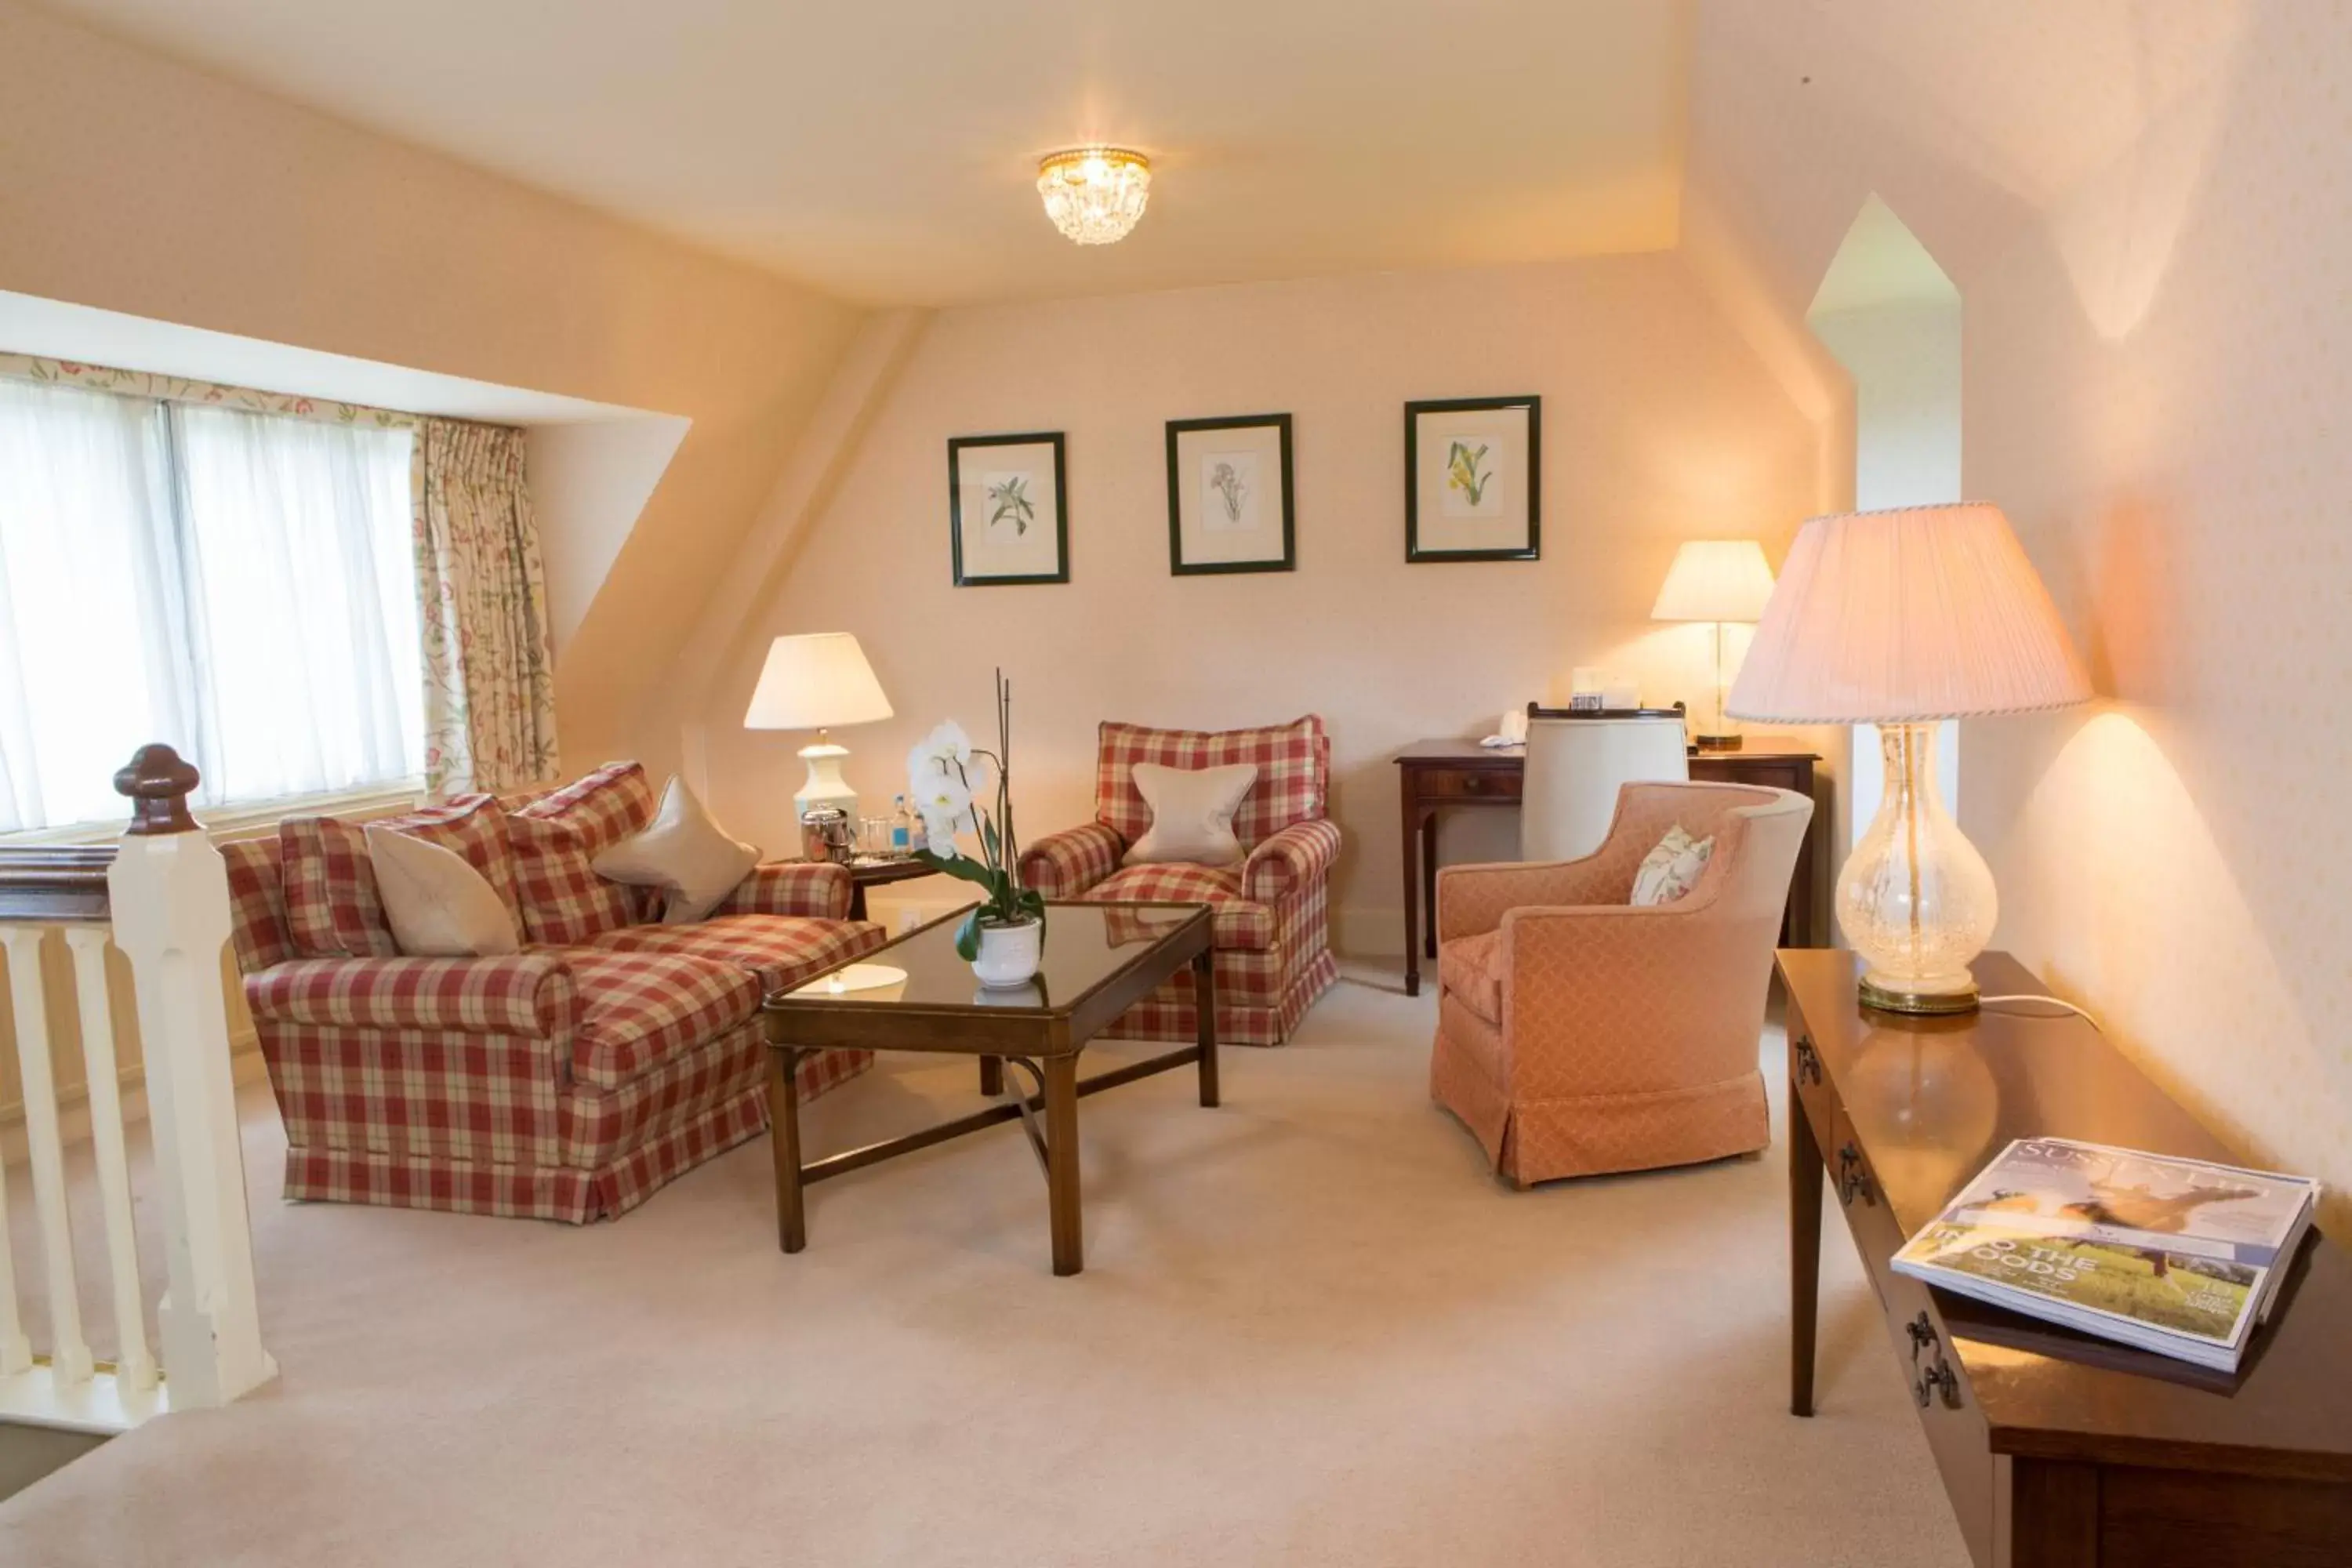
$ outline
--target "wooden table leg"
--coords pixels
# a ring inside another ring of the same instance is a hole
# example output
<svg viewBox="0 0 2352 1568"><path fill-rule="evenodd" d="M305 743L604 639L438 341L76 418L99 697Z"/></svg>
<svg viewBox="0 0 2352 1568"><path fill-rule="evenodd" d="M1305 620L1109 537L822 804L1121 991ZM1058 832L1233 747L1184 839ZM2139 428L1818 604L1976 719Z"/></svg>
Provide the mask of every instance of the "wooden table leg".
<svg viewBox="0 0 2352 1568"><path fill-rule="evenodd" d="M979 1085L982 1095L992 1098L1000 1096L1004 1092L1003 1058L997 1057L983 1056L979 1058Z"/></svg>
<svg viewBox="0 0 2352 1568"><path fill-rule="evenodd" d="M1792 1070L1787 1092L1790 1254L1791 1415L1812 1415L1824 1167L1818 1143L1801 1100Z"/></svg>
<svg viewBox="0 0 2352 1568"><path fill-rule="evenodd" d="M1072 1055L1048 1057L1044 1062L1050 1219L1054 1274L1070 1277L1082 1271L1084 1252L1080 1192L1080 1152L1077 1123L1076 1058Z"/></svg>
<svg viewBox="0 0 2352 1568"><path fill-rule="evenodd" d="M1213 950L1204 950L1192 963L1196 1012L1196 1038L1200 1058L1198 1065L1200 1105L1213 1109L1220 1104L1219 1072L1215 1020L1216 994Z"/></svg>
<svg viewBox="0 0 2352 1568"><path fill-rule="evenodd" d="M1438 816L1433 812L1426 815L1423 825L1422 869L1424 940L1423 956L1433 961L1438 956L1436 877L1438 860Z"/></svg>
<svg viewBox="0 0 2352 1568"><path fill-rule="evenodd" d="M1403 782L1401 847L1403 883L1402 915L1404 932L1404 981L1407 996L1418 995L1420 987L1420 944L1418 928L1420 885L1417 859L1420 841L1419 807L1409 775L1412 770L1404 770L1408 776Z"/></svg>
<svg viewBox="0 0 2352 1568"><path fill-rule="evenodd" d="M806 1247L806 1233L801 1171L801 1150L796 1069L801 1052L788 1046L770 1048L768 1092L781 1249L787 1254L798 1253Z"/></svg>

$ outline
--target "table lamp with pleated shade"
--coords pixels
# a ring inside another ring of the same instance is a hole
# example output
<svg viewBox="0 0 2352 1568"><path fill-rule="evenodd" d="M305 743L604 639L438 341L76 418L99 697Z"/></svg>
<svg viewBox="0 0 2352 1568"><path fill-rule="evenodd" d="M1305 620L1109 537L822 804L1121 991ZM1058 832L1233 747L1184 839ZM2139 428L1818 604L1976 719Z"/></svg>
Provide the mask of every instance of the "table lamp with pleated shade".
<svg viewBox="0 0 2352 1568"><path fill-rule="evenodd" d="M2088 701L2093 690L2047 592L1999 508L1980 502L1817 517L1805 524L1785 563L1727 704L1733 717L1781 723L1879 724L1885 782L1876 817L1839 875L1835 899L1840 927L1867 964L1860 990L1865 1005L1906 1013L1961 1013L1976 1007L1977 988L1968 966L1990 939L1999 910L1992 874L1939 796L1934 760L1935 725L1944 720L2029 712Z"/></svg>

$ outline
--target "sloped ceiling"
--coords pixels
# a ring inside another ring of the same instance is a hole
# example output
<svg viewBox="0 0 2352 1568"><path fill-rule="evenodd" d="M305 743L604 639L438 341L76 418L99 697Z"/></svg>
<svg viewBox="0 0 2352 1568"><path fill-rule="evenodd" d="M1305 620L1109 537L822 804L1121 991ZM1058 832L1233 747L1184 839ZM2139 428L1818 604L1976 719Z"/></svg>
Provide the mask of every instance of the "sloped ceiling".
<svg viewBox="0 0 2352 1568"><path fill-rule="evenodd" d="M1687 0L1454 0L1367 6L1359 0L1198 0L1080 5L1066 0L905 0L887 5L746 5L731 0L424 0L375 7L280 0L50 0L51 8L332 113L868 303L944 303L1412 267L1525 260L1669 247L1675 241L1689 26ZM1053 232L1032 189L1039 154L1095 139L1138 147L1156 159L1152 212L1126 243L1081 250Z"/></svg>

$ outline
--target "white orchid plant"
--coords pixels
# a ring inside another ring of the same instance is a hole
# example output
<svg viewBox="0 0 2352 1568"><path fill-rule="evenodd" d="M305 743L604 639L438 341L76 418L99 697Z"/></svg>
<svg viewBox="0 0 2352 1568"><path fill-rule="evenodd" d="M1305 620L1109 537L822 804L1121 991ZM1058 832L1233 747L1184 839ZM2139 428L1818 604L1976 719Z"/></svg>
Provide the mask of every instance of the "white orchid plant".
<svg viewBox="0 0 2352 1568"><path fill-rule="evenodd" d="M982 886L988 897L957 928L956 951L968 961L978 956L982 925L1013 925L1045 919L1043 895L1021 887L1009 790L1009 685L999 669L996 675L997 750L975 749L964 730L952 721L942 723L908 752L910 796L923 818L928 846L915 857L934 869ZM993 813L977 805L971 775L984 763L994 767L995 798ZM977 835L982 855L978 859L957 849L957 835L967 832Z"/></svg>

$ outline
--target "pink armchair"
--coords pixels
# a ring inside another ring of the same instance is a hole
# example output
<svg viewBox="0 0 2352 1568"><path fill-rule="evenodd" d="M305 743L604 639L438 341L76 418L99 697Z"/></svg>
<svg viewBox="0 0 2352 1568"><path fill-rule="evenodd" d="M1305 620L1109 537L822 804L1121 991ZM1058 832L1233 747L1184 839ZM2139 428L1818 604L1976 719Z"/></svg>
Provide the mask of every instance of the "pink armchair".
<svg viewBox="0 0 2352 1568"><path fill-rule="evenodd" d="M1522 1187L1550 1178L1685 1164L1763 1149L1769 1138L1758 1054L1773 948L1812 802L1787 790L1712 784L1639 784L1623 786L1608 837L1591 857L1570 862L1455 867L1438 872L1439 1020L1432 1064L1432 1096L1472 1131L1502 1175ZM1645 854L1675 825L1716 845L1697 884L1679 900L1650 908L1629 905L1634 874Z"/></svg>
<svg viewBox="0 0 2352 1568"><path fill-rule="evenodd" d="M1328 889L1342 836L1327 814L1329 747L1322 720L1312 714L1283 726L1217 732L1158 730L1112 721L1100 725L1095 821L1035 841L1021 856L1023 879L1052 900L1203 902L1212 906L1219 1043L1281 1046L1310 1004L1338 980L1328 935ZM1123 855L1150 826L1150 814L1132 779L1132 767L1142 761L1192 770L1244 762L1256 763L1259 773L1235 816L1234 829L1246 854L1239 866L1219 868L1187 864L1120 865ZM1193 983L1189 968L1126 1014L1106 1035L1116 1037L1190 1042L1195 1037Z"/></svg>

